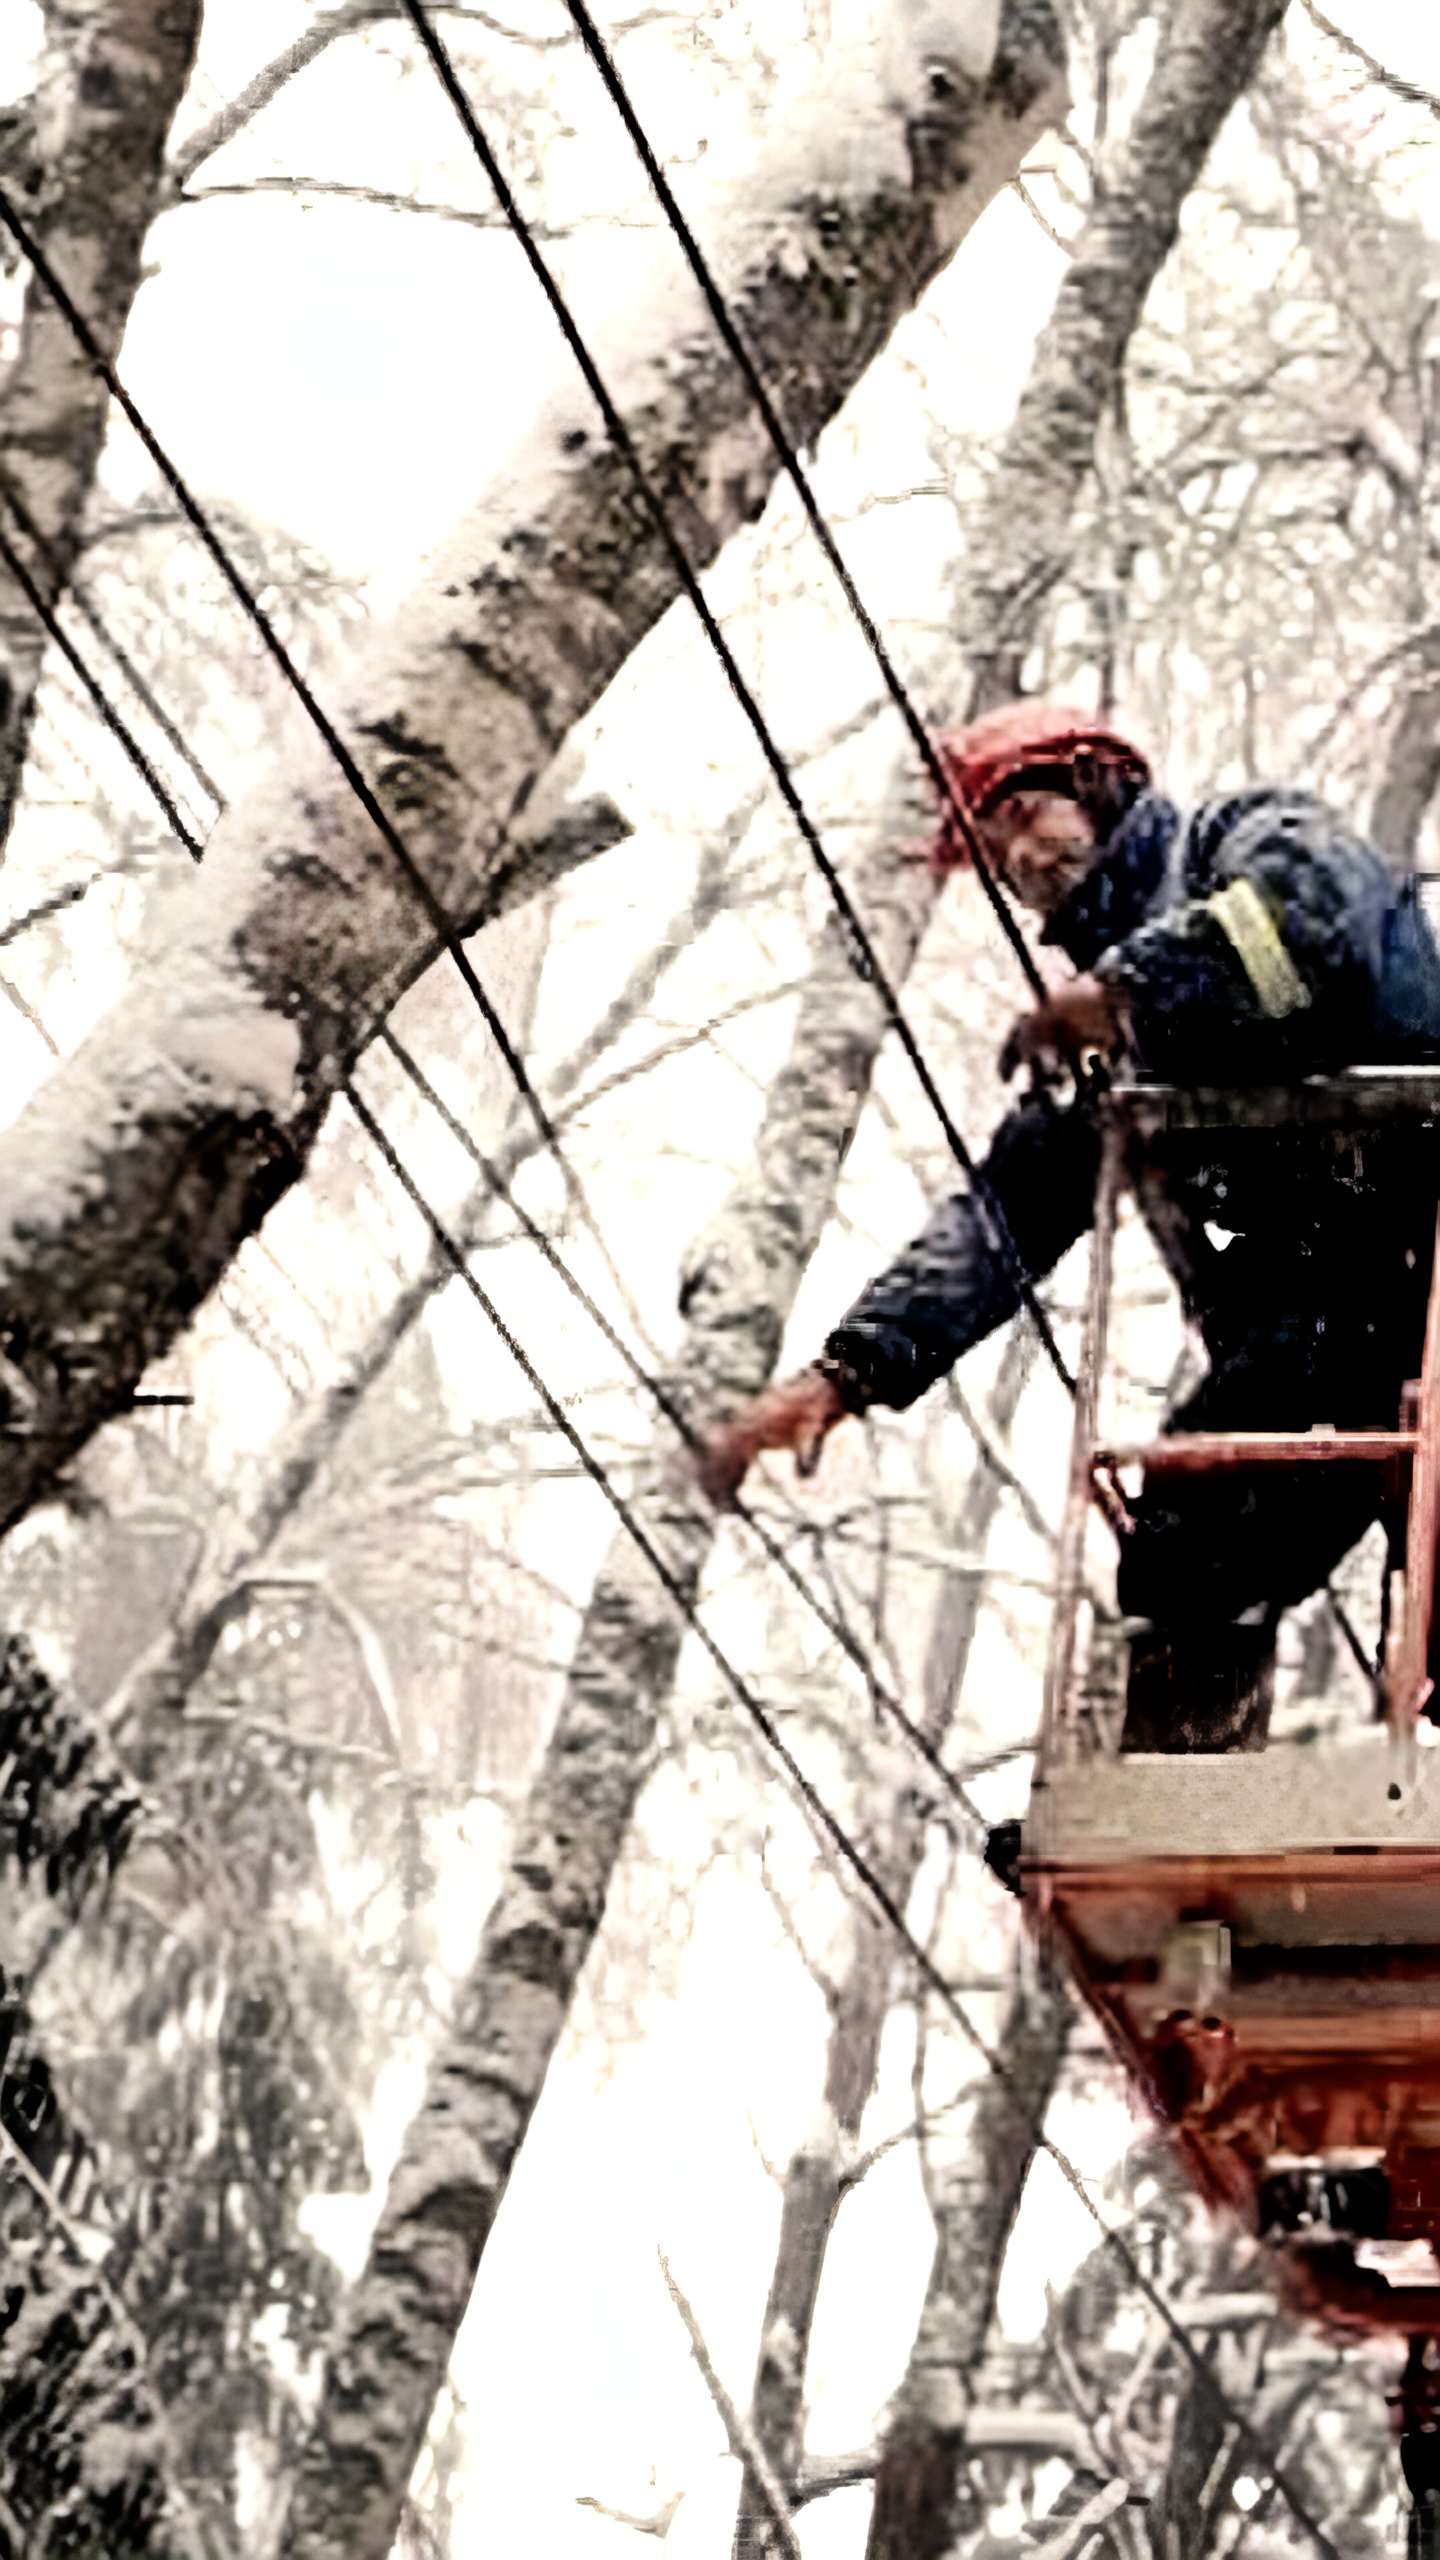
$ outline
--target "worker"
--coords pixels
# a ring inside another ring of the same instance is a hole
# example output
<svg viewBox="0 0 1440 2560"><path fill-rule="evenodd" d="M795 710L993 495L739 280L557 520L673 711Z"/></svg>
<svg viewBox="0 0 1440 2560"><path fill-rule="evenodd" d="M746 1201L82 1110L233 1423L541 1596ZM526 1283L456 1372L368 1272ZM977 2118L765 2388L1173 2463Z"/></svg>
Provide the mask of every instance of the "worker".
<svg viewBox="0 0 1440 2560"><path fill-rule="evenodd" d="M1101 1143L1091 1089L1083 1075L1067 1100L1052 1071L1097 1055L1175 1085L1280 1085L1356 1063L1440 1059L1440 961L1415 886L1308 791L1257 786L1208 802L1184 822L1135 745L1102 723L1032 700L996 710L938 742L947 779L989 863L1072 970L1012 1031L1001 1057L1007 1074L1028 1062L1038 1081L997 1128L974 1189L942 1202L914 1242L861 1294L807 1370L761 1394L710 1438L701 1473L716 1500L730 1500L760 1450L790 1450L808 1474L835 1425L876 1405L905 1409L1021 1304L1020 1273L1043 1277L1091 1223ZM1419 1370L1440 1180L1440 1136L1409 1115L1349 1140L1304 1123L1167 1133L1132 1168L1142 1211L1208 1353L1209 1373L1165 1426L1190 1431L1395 1428L1402 1385ZM1118 1606L1133 1621L1125 1749L1222 1749L1263 1743L1278 1614L1319 1587L1385 1506L1382 1469L1348 1462L1147 1478L1120 1546ZM966 860L965 832L948 817L930 850L942 869Z"/></svg>

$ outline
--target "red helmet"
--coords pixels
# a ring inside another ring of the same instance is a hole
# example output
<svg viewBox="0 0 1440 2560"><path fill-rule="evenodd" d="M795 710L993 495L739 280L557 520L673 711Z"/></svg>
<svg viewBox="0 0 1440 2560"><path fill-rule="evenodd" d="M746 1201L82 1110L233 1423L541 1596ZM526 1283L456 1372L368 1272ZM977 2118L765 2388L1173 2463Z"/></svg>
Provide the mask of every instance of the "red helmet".
<svg viewBox="0 0 1440 2560"><path fill-rule="evenodd" d="M1020 792L1054 792L1072 799L1086 811L1102 841L1151 778L1149 762L1132 743L1098 721L1065 705L1027 698L1001 706L961 728L941 733L935 744L946 780L961 806L974 820L987 815L1002 799ZM939 870L951 868L968 860L967 848L952 815L947 813L932 847L931 859Z"/></svg>

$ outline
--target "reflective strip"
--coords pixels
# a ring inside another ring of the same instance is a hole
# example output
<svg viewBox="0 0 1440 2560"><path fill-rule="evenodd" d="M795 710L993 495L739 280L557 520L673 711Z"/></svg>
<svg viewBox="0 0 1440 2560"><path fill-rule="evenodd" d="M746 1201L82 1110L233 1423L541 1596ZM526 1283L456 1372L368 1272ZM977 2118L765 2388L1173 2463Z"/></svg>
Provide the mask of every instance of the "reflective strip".
<svg viewBox="0 0 1440 2560"><path fill-rule="evenodd" d="M1287 951L1264 900L1249 880L1241 877L1203 902L1205 911L1212 915L1236 952L1265 1015L1276 1021L1295 1011L1310 1007L1311 995Z"/></svg>

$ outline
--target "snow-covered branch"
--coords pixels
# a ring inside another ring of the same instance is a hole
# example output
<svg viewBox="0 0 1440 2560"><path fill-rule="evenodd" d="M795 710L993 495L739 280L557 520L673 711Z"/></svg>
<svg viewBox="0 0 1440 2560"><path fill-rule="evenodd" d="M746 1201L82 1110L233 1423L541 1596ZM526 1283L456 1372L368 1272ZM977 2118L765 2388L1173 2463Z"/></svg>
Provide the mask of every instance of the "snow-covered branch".
<svg viewBox="0 0 1440 2560"><path fill-rule="evenodd" d="M304 1163L331 1093L400 993L433 956L436 934L421 902L300 715L276 706L274 766L252 796L218 823L203 870L160 893L130 990L0 1143L0 1314L6 1350L36 1399L25 1436L0 1441L0 1525L20 1517L99 1422L114 1413ZM530 897L590 851L592 837L566 820L562 788L537 789L566 737L677 592L673 562L578 389L537 419L512 470L436 557L433 572L363 662L325 682L342 731L460 933ZM732 304L797 444L810 443L1062 100L1058 39L1044 0L1009 0L990 77L965 68L971 9L959 0L943 34L888 68L868 102L845 95L846 148L835 151L836 103L818 90L809 119L787 125L784 167L757 175L732 252ZM604 357L639 452L697 569L761 508L778 466L733 368L688 292L629 316Z"/></svg>

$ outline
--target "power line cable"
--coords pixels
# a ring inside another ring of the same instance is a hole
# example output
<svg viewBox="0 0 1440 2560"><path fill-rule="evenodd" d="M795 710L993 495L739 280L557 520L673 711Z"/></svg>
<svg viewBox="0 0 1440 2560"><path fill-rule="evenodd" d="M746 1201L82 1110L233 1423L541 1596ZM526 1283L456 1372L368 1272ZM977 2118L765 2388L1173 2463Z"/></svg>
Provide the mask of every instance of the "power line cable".
<svg viewBox="0 0 1440 2560"><path fill-rule="evenodd" d="M51 574L51 594L57 601L67 588L70 601L110 655L157 728L219 811L224 812L227 801L188 739L184 735L124 646L107 626L82 581L68 571L55 546L33 518L10 474L0 467L0 496Z"/></svg>
<svg viewBox="0 0 1440 2560"><path fill-rule="evenodd" d="M636 487L736 700L750 726L786 806L828 890L847 939L852 965L873 987L978 1205L991 1247L998 1254L1058 1375L1072 1395L1075 1386L999 1203L956 1127L895 991L833 860L829 856L761 709L704 594L703 588L565 297L509 185L460 82L450 55L420 0L402 2L602 416L610 440L634 478Z"/></svg>
<svg viewBox="0 0 1440 2560"><path fill-rule="evenodd" d="M651 1399L693 1457L701 1455L705 1445L679 1400L642 1362L558 1252L549 1236L518 1200L509 1182L448 1106L404 1044L387 1025L378 1036L414 1086L483 1175L494 1197L502 1200L531 1242ZM732 1498L732 1511L858 1669L874 1701L941 1780L948 1793L982 1834L988 1826L960 1780L948 1767L935 1744L882 1679L866 1649L838 1611L829 1609L758 1514L738 1495Z"/></svg>
<svg viewBox="0 0 1440 2560"><path fill-rule="evenodd" d="M111 654L122 675L176 754L182 759L219 814L224 814L229 804L225 795L214 781L193 746L178 727L133 658L104 623L86 585L72 577L68 591L73 605Z"/></svg>
<svg viewBox="0 0 1440 2560"><path fill-rule="evenodd" d="M504 1202L521 1227L694 1454L705 1445L674 1397L646 1368L555 1249L548 1235L517 1199L509 1182L452 1112L398 1036L386 1024L379 1035L404 1072L485 1177L493 1195ZM887 1712L972 1821L983 1830L983 1818L935 1746L882 1681L860 1641L839 1615L828 1610L757 1515L738 1498L732 1508L860 1671L877 1706ZM89 882L59 893L0 933L0 942L84 894ZM109 725L128 738L123 721L107 700L97 680L73 652L80 675ZM189 1402L189 1398L136 1396L133 1403ZM154 773L141 758L141 769L152 791L160 793ZM607 1267L615 1277L615 1267L597 1234ZM99 637L109 639L102 624L92 617Z"/></svg>
<svg viewBox="0 0 1440 2560"><path fill-rule="evenodd" d="M456 1140L479 1169L495 1195L503 1201L527 1236L540 1250L551 1268L610 1343L638 1382L646 1389L681 1439L695 1453L703 1444L675 1397L643 1366L597 1302L561 1258L543 1229L518 1199L505 1177L459 1120L402 1041L388 1026L379 1035L395 1061ZM766 1554L810 1607L857 1667L877 1705L889 1714L907 1739L928 1763L953 1798L977 1828L984 1830L984 1819L960 1779L946 1766L930 1736L908 1715L891 1690L887 1690L866 1651L841 1616L828 1609L802 1575L766 1525L742 1500L735 1500L735 1513L756 1538ZM453 1262L459 1249L431 1213L395 1155L386 1155L429 1220L430 1227L443 1243L443 1250ZM130 1401L137 1405L191 1405L190 1395L145 1395L137 1392ZM79 666L79 672L105 715L118 721L118 714L113 714L97 683L85 666ZM365 1114L353 1085L346 1085L346 1096L383 1148L385 1143L375 1123ZM657 1561L627 1510L623 1510L624 1525L633 1528L651 1562ZM140 765L152 791L159 791L154 774L144 765ZM68 904L75 891L70 891L53 904ZM467 1285L472 1285L467 1264L461 1272ZM488 1312L489 1301L479 1292Z"/></svg>
<svg viewBox="0 0 1440 2560"><path fill-rule="evenodd" d="M124 719L112 705L60 623L58 617L0 523L0 559L82 687L105 727L111 732L153 796L174 835L197 865L202 860L203 844L182 817L163 781Z"/></svg>
<svg viewBox="0 0 1440 2560"><path fill-rule="evenodd" d="M11 919L0 928L0 948L18 939L34 926L84 899L95 886L111 874L100 870L53 893Z"/></svg>
<svg viewBox="0 0 1440 2560"><path fill-rule="evenodd" d="M1013 2088L1013 2076L979 2032L880 1879L807 1778L766 1710L712 1637L698 1611L489 1298L351 1082L340 1086L355 1114L550 1415L754 1723L812 1818L877 1905L919 1972L995 2076ZM554 310L618 447L628 457L660 531L837 905L863 972L874 984L980 1206L996 1221L1002 1258L1014 1261L1014 1245L950 1118L843 884L828 859L663 510L646 480L635 449L465 100L447 55L417 0L404 1ZM471 991L559 1164L565 1160L522 1065L463 951L453 925L208 521L130 399L69 296L0 188L0 220L9 228L169 484L186 515L290 683L358 799L400 862ZM1105 2222L1074 2165L1041 2126L1031 2125L1035 2145L1050 2157L1195 2371L1260 2458L1326 2560L1340 2557L1249 2420L1228 2400L1206 2361L1119 2234ZM111 727L117 721L0 528L0 554ZM1074 1390L1023 1266L1011 1272L1056 1368ZM162 807L169 796L132 741L127 749ZM200 849L175 815L170 823L198 861Z"/></svg>
<svg viewBox="0 0 1440 2560"><path fill-rule="evenodd" d="M655 496L624 426L455 79L453 67L415 0L405 0L500 198L534 267L619 449L628 457L657 525L824 877L870 981L875 985L982 1209L993 1217L996 1241L1057 1371L1073 1392L1073 1382L999 1211L951 1120L870 942L799 798L798 791L712 615L665 512ZM456 961L573 1193L577 1188L542 1104L443 909L192 494L127 394L83 319L0 187L0 213L170 486L178 502L291 685L368 815L396 853ZM896 1700L886 1702L951 1791L960 1792L958 1783ZM807 1597L849 1652L856 1641L807 1590ZM793 1569L752 1516L752 1524L788 1575ZM100 689L85 675L86 687L102 705ZM344 1087L357 1109L364 1109L349 1083ZM479 1290L466 1266L461 1268L467 1284Z"/></svg>
<svg viewBox="0 0 1440 2560"><path fill-rule="evenodd" d="M819 546L834 575L935 790L954 823L991 906L1034 996L1044 1004L1049 994L1000 884L981 846L971 813L950 778L875 620L861 596L768 389L634 107L618 67L583 0L565 0L571 19L620 117L725 346L737 366Z"/></svg>
<svg viewBox="0 0 1440 2560"><path fill-rule="evenodd" d="M800 798L796 785L706 599L665 508L644 469L635 445L459 84L448 54L417 0L403 1L606 422L610 438L632 472L639 492L836 907L857 973L873 985L979 1208L989 1238L1061 1381L1073 1396L1075 1385L998 1201L961 1137L853 903ZM0 217L149 455L366 814L400 864L485 1021L583 1216L583 1199L549 1118L448 914L206 514L135 402L4 186L0 184Z"/></svg>
<svg viewBox="0 0 1440 2560"><path fill-rule="evenodd" d="M463 1249L428 1200L352 1081L340 1088L366 1134L521 1372L528 1386L657 1578L661 1586L764 1741L817 1830L856 1878L904 1949L913 1966L995 2078L1015 2095L1036 2148L1049 2157L1194 2371L1274 2482L1325 2560L1341 2560L1335 2546L1254 2425L1224 2392L1207 2360L1124 2239L1105 2219L1070 2157L1030 2112L1007 2065L974 2023L935 1960L912 1931L898 1903L793 1754L768 1709L716 1640L691 1596L554 1393L471 1269Z"/></svg>
<svg viewBox="0 0 1440 2560"><path fill-rule="evenodd" d="M458 82L448 54L417 0L404 2L604 418L613 443L632 471L642 498L837 909L857 972L873 985L976 1201L989 1237L1061 1381L1073 1396L1074 1382L998 1202L955 1125L875 950L722 632L623 421ZM567 1192L589 1224L579 1187L537 1093L446 911L194 494L134 401L28 225L0 184L0 217L149 455L366 814L398 861L475 1002L566 1183Z"/></svg>
<svg viewBox="0 0 1440 2560"><path fill-rule="evenodd" d="M479 1011L558 1168L573 1206L590 1232L624 1296L624 1286L592 1219L583 1193L531 1079L448 914L398 830L384 808L208 516L130 394L5 188L0 184L0 222L9 230L90 362L166 482L190 526L210 556L359 803L395 857Z"/></svg>
<svg viewBox="0 0 1440 2560"><path fill-rule="evenodd" d="M1013 2090L1014 2076L978 2030L930 1954L913 1935L897 1903L785 1744L770 1714L712 1636L695 1605L537 1370L470 1268L463 1251L429 1203L350 1079L339 1088L458 1276L481 1307L552 1421L603 1495L765 1741L809 1815L873 1901L920 1973L992 2074ZM1050 2158L1199 2377L1257 2455L1326 2560L1341 2558L1252 2424L1229 2399L1172 2309L1140 2266L1124 2237L1107 2223L1067 2154L1038 2123L1030 2122L1033 2143ZM77 671L104 713L109 710L95 680L78 664ZM135 1396L135 1404L187 1403L183 1396ZM140 769L158 798L158 779L142 764Z"/></svg>

